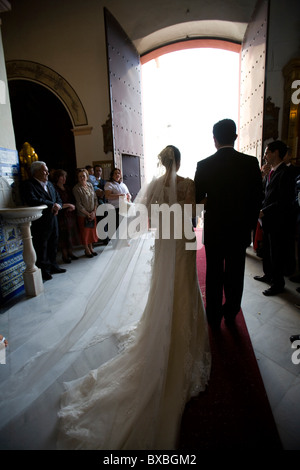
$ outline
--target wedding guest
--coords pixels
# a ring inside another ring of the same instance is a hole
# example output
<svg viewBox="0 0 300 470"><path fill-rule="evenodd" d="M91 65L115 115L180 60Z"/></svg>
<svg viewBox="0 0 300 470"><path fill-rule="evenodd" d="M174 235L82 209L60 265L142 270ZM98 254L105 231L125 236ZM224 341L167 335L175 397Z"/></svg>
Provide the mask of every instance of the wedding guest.
<svg viewBox="0 0 300 470"><path fill-rule="evenodd" d="M300 173L300 167L293 164L292 161L292 157L291 150L288 146L287 148L287 152L283 159L283 161L289 169L293 176L296 181L299 177Z"/></svg>
<svg viewBox="0 0 300 470"><path fill-rule="evenodd" d="M31 227L32 238L37 257L36 264L41 270L43 280L48 280L52 279L51 273L66 273L65 269L59 267L56 261L58 242L58 227L57 214L62 208L62 202L60 197L53 184L48 179L49 172L46 163L41 161L34 161L30 167L32 176L30 179L23 182L20 187L20 192L22 200L29 206L36 206L45 205L48 207L42 211L42 216L38 219L33 221Z"/></svg>
<svg viewBox="0 0 300 470"><path fill-rule="evenodd" d="M251 233L257 223L262 194L262 180L258 160L254 157L237 152L234 147L237 136L235 123L230 119L224 119L215 124L213 128L213 137L217 152L211 156L198 162L195 176L196 194L196 203L205 203L204 226L204 240L207 266L206 275L206 311L208 322L212 328L219 328L223 317L227 325L235 324L235 318L240 311L243 292L246 248L251 244ZM223 306L223 290L225 295L225 302ZM237 236L233 237L234 232Z"/></svg>
<svg viewBox="0 0 300 470"><path fill-rule="evenodd" d="M296 261L297 261L296 265L297 271L294 275L289 278L292 282L300 283L300 180L299 176L296 180L296 195L295 199L296 215L296 254L297 252ZM297 288L298 293L300 288Z"/></svg>
<svg viewBox="0 0 300 470"><path fill-rule="evenodd" d="M290 279L293 282L299 282L298 268L297 263L297 253L296 246L298 242L298 218L299 214L298 191L298 186L297 181L299 177L300 173L300 167L293 164L291 150L287 147L287 152L283 159L283 161L287 167L290 172L295 183L295 190L294 211L293 215L290 219L290 226L286 228L286 244L284 248L285 250L285 267L284 272L286 276L291 276ZM296 269L298 271L295 273Z"/></svg>
<svg viewBox="0 0 300 470"><path fill-rule="evenodd" d="M8 342L6 338L1 334L0 335L0 343L3 343L5 346L6 347L8 346Z"/></svg>
<svg viewBox="0 0 300 470"><path fill-rule="evenodd" d="M283 292L285 284L284 274L285 276L286 246L290 239L289 231L294 219L295 185L294 177L285 164L283 159L287 152L288 148L284 142L277 140L268 144L266 158L272 167L265 190L265 194L259 216L262 222L263 234L263 275L254 276L255 280L269 284L269 288L263 291L264 296L272 296Z"/></svg>
<svg viewBox="0 0 300 470"><path fill-rule="evenodd" d="M99 205L104 204L107 202L104 189L106 182L102 177L102 172L103 174L102 167L99 165L95 165L93 169L94 171L93 181L92 183L96 194L98 199L98 203ZM109 243L109 238L106 236L107 237L103 237L99 238L99 242L100 242L105 245ZM101 221L103 218L107 216L107 212L102 216L97 216L97 223ZM104 228L104 230L107 234L108 227L107 224Z"/></svg>
<svg viewBox="0 0 300 470"><path fill-rule="evenodd" d="M75 206L75 199L72 190L66 185L67 173L64 169L59 169L54 172L53 179L55 187L62 200L62 209L58 214L59 236L59 245L62 255L62 259L64 263L71 263L71 260L76 260L79 258L73 254L73 247L80 245L80 241Z"/></svg>
<svg viewBox="0 0 300 470"><path fill-rule="evenodd" d="M88 172L88 181L92 184L94 185L94 183L96 179L94 173L94 167L91 165L86 165L85 168Z"/></svg>
<svg viewBox="0 0 300 470"><path fill-rule="evenodd" d="M51 168L49 172L49 175L48 180L52 182L53 184L53 180L54 174L56 170L55 168Z"/></svg>
<svg viewBox="0 0 300 470"><path fill-rule="evenodd" d="M96 231L96 212L98 204L96 195L92 184L88 182L88 172L84 169L79 170L77 175L78 179L78 183L74 186L73 191L77 213L77 217L81 242L84 247L86 257L91 258L97 255L93 248L93 244L99 240Z"/></svg>
<svg viewBox="0 0 300 470"><path fill-rule="evenodd" d="M94 172L95 180L93 184L96 193L98 198L98 202L99 204L103 204L106 202L104 189L106 182L102 177L102 167L99 165L95 165L94 168Z"/></svg>
<svg viewBox="0 0 300 470"><path fill-rule="evenodd" d="M106 183L104 188L105 192L105 197L108 203L114 207L116 216L116 228L118 228L120 222L119 209L119 198L122 197L129 201L131 200L131 196L128 188L125 183L122 182L122 176L120 168L113 168L110 174L109 181Z"/></svg>
<svg viewBox="0 0 300 470"><path fill-rule="evenodd" d="M253 248L257 255L257 256L262 257L262 253L263 233L261 223L260 219L259 221L258 219L257 223L253 238ZM264 190L271 167L269 163L267 162L265 158L266 154L267 146L263 156L263 163L261 167L261 173L262 177L263 189Z"/></svg>

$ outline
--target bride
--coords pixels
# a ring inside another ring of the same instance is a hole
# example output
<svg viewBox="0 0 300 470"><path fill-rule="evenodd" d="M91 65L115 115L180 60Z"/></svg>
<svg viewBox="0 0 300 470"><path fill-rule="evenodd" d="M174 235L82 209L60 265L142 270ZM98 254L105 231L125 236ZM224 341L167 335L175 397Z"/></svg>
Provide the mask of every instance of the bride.
<svg viewBox="0 0 300 470"><path fill-rule="evenodd" d="M205 388L208 380L210 368L210 358L205 316L196 273L195 250L186 250L184 245L187 241L183 232L181 239L164 239L160 236L156 238L154 262L149 297L140 321L136 324L130 340L122 353L118 355L111 361L69 385L64 396L60 412L61 426L61 448L93 449L176 449L181 419L186 402ZM175 175L180 166L180 151L173 146L169 146L160 153L161 164L166 168L166 174L151 184L147 191L146 200L148 208L157 203L179 203L182 208L186 204L194 204L194 184L192 180Z"/></svg>
<svg viewBox="0 0 300 470"><path fill-rule="evenodd" d="M180 165L180 152L175 146L168 146L158 155L165 174L154 180L141 193L120 224L117 242L106 247L88 278L80 282L94 294L90 297L84 296L72 304L73 319L67 319L67 310L58 312L42 329L27 342L27 358L24 351L18 351L14 373L0 390L3 399L0 408L1 425L5 431L26 426L26 422L32 421L25 431L29 433L36 422L31 416L38 413L44 427L49 426L49 432L56 435L56 449L154 450L159 449L171 450L177 448L182 415L187 401L205 389L209 379L211 360L206 319L196 271L196 250L186 248L193 241L182 228L191 223L191 212L183 210L185 205L195 208L193 180L176 175ZM128 221L134 220L140 204L148 208L150 226L145 232L137 229L130 239L120 236L127 229ZM181 208L180 214L175 211L174 224L166 237L164 234L164 219L160 227L161 214L157 217L152 209L164 206ZM178 237L178 226L182 231Z"/></svg>

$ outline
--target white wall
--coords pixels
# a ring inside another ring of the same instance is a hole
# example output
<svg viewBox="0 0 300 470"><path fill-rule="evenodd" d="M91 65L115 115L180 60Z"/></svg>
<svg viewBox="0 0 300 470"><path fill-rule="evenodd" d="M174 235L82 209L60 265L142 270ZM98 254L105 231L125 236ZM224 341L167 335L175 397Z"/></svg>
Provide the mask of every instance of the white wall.
<svg viewBox="0 0 300 470"><path fill-rule="evenodd" d="M109 113L109 100L107 80L105 38L103 12L101 4L98 0L91 0L87 2L64 0L46 0L42 2L34 0L12 1L12 10L4 14L2 18L3 28L3 43L5 60L28 60L42 64L52 69L68 81L79 97L87 114L88 126L92 127L92 134L75 137L78 167L87 164L94 160L107 159L103 151L102 126L106 120Z"/></svg>
<svg viewBox="0 0 300 470"><path fill-rule="evenodd" d="M9 96L8 89L7 79L4 56L2 41L1 26L1 19L0 22L0 147L2 148L14 150L16 149L15 141L15 137L13 127Z"/></svg>

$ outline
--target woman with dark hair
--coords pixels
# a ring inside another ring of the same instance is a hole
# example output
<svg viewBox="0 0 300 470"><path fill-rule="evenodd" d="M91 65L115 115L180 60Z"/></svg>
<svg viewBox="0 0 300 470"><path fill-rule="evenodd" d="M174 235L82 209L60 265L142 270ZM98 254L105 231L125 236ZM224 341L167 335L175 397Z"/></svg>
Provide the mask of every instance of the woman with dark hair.
<svg viewBox="0 0 300 470"><path fill-rule="evenodd" d="M131 198L128 188L125 183L122 182L122 176L120 168L113 168L110 174L109 181L105 185L104 189L105 193L105 197L108 203L114 207L116 214L116 229L119 225L119 198L121 197L125 199L125 200L129 202Z"/></svg>
<svg viewBox="0 0 300 470"><path fill-rule="evenodd" d="M73 246L78 246L80 243L78 228L75 210L75 199L71 189L66 185L67 173L64 169L57 169L53 175L53 181L55 188L60 196L63 204L62 209L58 214L59 236L59 245L62 255L62 259L64 263L71 263L71 260L77 260L78 258L73 253Z"/></svg>

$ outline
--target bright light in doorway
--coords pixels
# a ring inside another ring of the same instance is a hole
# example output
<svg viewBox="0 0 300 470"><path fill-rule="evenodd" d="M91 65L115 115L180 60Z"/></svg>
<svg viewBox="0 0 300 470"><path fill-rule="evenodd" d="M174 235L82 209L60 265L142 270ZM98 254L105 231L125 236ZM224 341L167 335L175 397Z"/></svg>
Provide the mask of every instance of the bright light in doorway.
<svg viewBox="0 0 300 470"><path fill-rule="evenodd" d="M161 149L170 143L176 146L181 150L182 160L179 175L194 177L197 162L215 152L212 134L212 126L219 120L225 118L232 118L238 124L239 74L239 53L217 49L201 48L177 51L163 55L158 58L145 63L142 68L143 117L144 123L146 178L150 179L155 169L157 162L157 156Z"/></svg>

